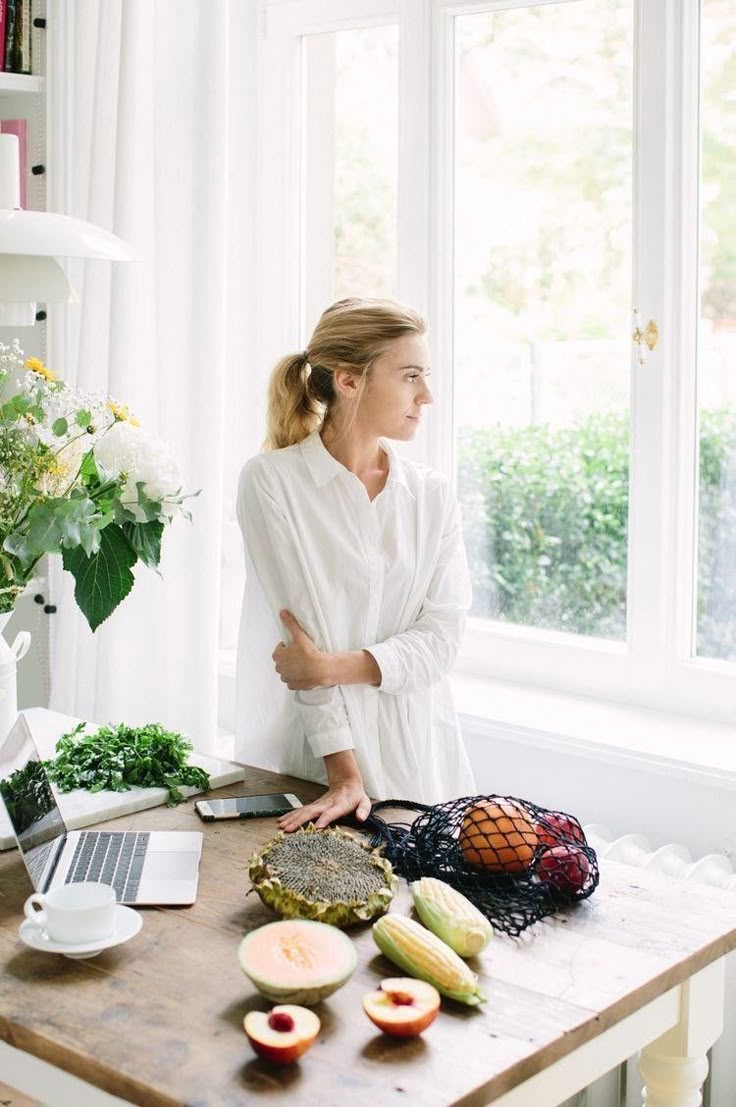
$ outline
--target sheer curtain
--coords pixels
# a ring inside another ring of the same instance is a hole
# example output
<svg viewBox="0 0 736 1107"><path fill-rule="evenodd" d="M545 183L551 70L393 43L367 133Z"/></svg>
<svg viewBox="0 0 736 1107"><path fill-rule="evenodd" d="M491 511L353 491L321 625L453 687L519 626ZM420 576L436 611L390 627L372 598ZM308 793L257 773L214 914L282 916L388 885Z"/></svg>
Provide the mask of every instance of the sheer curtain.
<svg viewBox="0 0 736 1107"><path fill-rule="evenodd" d="M104 391L130 407L143 425L165 439L182 466L185 491L203 490L190 504L194 523L179 518L164 534L160 576L139 566L133 591L93 636L73 601L73 581L53 558L51 594L58 608L52 626L50 707L97 722L159 722L191 734L198 749L211 752L216 738L220 577L224 496L233 477L231 438L242 396L227 381L248 341L252 174L255 109L249 75L254 73L256 5L227 0L78 0L62 6L49 30L61 34L64 49L49 76L49 96L65 99L66 133L66 211L112 229L137 247L142 261L125 264L89 262L70 271L81 300L78 307L66 308L63 377L89 390ZM256 448L245 433L242 456Z"/></svg>

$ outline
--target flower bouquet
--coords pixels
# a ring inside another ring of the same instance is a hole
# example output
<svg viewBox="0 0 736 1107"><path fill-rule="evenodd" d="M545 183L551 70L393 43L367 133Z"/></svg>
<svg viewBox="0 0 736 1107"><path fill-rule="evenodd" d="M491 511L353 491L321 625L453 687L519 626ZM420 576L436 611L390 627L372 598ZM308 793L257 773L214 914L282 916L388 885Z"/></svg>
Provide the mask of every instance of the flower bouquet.
<svg viewBox="0 0 736 1107"><path fill-rule="evenodd" d="M10 347L0 343L0 614L10 612L33 576L37 563L46 554L61 554L63 565L75 578L75 599L93 631L105 620L133 588L133 567L138 560L155 569L159 566L163 528L179 513L191 518L184 508L178 467L161 441L140 427L125 406L103 396L87 393L67 385L35 358L25 360L16 340Z"/></svg>

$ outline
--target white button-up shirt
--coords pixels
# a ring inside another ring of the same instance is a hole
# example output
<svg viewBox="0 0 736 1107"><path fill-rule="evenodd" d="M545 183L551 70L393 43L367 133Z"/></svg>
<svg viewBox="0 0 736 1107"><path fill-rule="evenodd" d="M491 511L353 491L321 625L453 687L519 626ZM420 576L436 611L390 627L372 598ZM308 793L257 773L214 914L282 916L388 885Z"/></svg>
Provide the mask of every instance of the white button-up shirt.
<svg viewBox="0 0 736 1107"><path fill-rule="evenodd" d="M317 432L294 446L257 455L244 466L239 480L238 517L244 538L246 577L238 650L236 755L241 761L325 783L324 755L353 748L366 791L374 799L396 798L435 803L474 793L474 780L464 748L446 676L459 647L471 593L458 507L450 484L440 473L402 457L383 441L390 465L386 485L372 502L363 483L330 454ZM381 685L348 685L305 692L289 692L275 671L271 653L287 633L278 612L288 608L320 649L328 651L369 650L381 670Z"/></svg>

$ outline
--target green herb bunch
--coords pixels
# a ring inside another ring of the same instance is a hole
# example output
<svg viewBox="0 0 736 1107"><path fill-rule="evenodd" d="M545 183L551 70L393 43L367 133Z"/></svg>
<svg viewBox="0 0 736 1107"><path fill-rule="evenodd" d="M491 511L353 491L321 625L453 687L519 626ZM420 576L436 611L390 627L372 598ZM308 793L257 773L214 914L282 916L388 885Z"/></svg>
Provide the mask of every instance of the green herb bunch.
<svg viewBox="0 0 736 1107"><path fill-rule="evenodd" d="M187 798L178 790L183 785L206 791L210 785L209 775L201 768L188 764L188 756L193 747L191 742L178 733L169 731L159 724L151 723L136 728L123 724L113 727L101 727L91 734L84 733L86 724L82 723L59 739L56 746L56 758L44 763L51 778L63 793L79 788L95 792L103 790L125 791L134 786L169 788L167 806L174 806Z"/></svg>

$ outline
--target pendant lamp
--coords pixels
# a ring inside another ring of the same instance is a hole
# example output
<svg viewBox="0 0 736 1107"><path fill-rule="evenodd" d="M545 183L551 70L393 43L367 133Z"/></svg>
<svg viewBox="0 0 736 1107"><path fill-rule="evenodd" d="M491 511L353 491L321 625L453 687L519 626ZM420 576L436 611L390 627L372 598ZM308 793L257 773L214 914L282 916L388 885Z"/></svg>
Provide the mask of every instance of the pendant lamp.
<svg viewBox="0 0 736 1107"><path fill-rule="evenodd" d="M77 297L57 259L61 257L77 257L116 260L135 260L137 256L130 245L115 235L86 221L55 213L25 210L20 207L19 141L17 135L0 133L0 326L18 326L31 325L35 322L37 303L75 302Z"/></svg>

